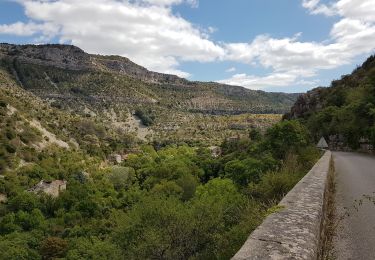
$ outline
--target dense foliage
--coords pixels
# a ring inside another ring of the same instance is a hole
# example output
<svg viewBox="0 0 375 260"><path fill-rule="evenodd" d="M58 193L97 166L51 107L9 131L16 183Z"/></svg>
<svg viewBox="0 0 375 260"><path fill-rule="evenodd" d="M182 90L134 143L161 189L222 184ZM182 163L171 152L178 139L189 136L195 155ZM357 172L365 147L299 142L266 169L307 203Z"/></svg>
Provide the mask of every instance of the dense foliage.
<svg viewBox="0 0 375 260"><path fill-rule="evenodd" d="M310 137L304 125L297 121L285 121L272 125L281 118L277 115L230 114L257 111L273 112L292 102L293 95L269 94L209 83L190 83L186 86L149 83L117 73L104 65L123 58L105 57L90 57L103 65L96 69L73 70L27 63L36 54L32 52L22 59L13 58L23 51L21 47L0 63L0 259L229 259L241 246L251 231L255 229L276 204L301 178L312 166L321 153L310 145ZM66 189L58 190L55 196L33 190L43 180L43 184L66 181ZM137 131L146 127L153 133L152 138L140 138ZM137 126L131 118L133 113L144 123Z"/></svg>
<svg viewBox="0 0 375 260"><path fill-rule="evenodd" d="M8 202L0 205L0 241L1 259L51 259L55 258L76 259L228 259L236 252L248 235L266 216L268 208L273 206L309 169L320 154L308 145L309 138L303 126L295 121L286 121L271 127L264 136L253 129L247 138L226 140L222 145L223 155L217 158L212 157L209 150L204 148L172 145L156 150L151 146L143 145L138 153L130 155L122 165L99 168L100 159L82 153L51 147L39 153L34 163L4 173L4 178L0 179L0 193L8 195ZM64 179L68 181L67 190L62 192L57 199L43 194L36 194L25 191L41 180Z"/></svg>
<svg viewBox="0 0 375 260"><path fill-rule="evenodd" d="M147 126L151 126L154 122L155 117L152 114L152 112L150 108L148 111L144 111L143 109L139 108L137 109L136 109L134 114L141 120L143 125Z"/></svg>
<svg viewBox="0 0 375 260"><path fill-rule="evenodd" d="M354 70L352 74L344 76L339 80L333 81L331 87L313 90L311 94L315 96L309 100L309 104L315 104L308 110L301 115L297 115L300 119L314 135L316 141L323 135L328 141L330 136L333 136L341 142L353 149L359 148L361 139L368 139L371 144L375 146L375 56L371 56L363 65Z"/></svg>

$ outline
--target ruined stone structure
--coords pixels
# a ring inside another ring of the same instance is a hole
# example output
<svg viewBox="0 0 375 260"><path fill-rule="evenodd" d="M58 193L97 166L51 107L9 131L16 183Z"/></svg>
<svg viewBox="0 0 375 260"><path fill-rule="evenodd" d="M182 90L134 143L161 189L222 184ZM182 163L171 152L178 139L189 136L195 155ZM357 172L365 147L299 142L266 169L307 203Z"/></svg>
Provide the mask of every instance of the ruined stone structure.
<svg viewBox="0 0 375 260"><path fill-rule="evenodd" d="M38 193L43 192L54 197L58 197L60 192L64 190L66 190L66 186L67 182L62 180L48 181L41 180L37 185L36 185L32 188L28 190L29 192Z"/></svg>

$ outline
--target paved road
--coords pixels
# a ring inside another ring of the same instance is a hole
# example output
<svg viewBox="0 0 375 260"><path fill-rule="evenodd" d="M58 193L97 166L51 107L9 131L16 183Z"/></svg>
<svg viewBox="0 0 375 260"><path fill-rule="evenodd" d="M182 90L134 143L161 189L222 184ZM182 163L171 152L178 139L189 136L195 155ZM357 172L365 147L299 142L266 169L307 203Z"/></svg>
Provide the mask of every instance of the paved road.
<svg viewBox="0 0 375 260"><path fill-rule="evenodd" d="M354 153L333 152L336 172L336 210L337 216L343 216L348 213L339 223L337 230L337 235L334 239L334 252L338 260L345 259L361 260L364 259L375 260L375 205L367 199L363 199L363 195L371 195L375 200L375 157L372 156Z"/></svg>

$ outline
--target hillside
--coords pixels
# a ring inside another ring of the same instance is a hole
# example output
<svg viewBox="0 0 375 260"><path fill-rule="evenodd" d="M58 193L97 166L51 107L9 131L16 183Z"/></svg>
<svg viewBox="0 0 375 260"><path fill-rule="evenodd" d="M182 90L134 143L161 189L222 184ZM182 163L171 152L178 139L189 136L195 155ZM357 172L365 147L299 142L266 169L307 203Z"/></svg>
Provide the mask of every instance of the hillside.
<svg viewBox="0 0 375 260"><path fill-rule="evenodd" d="M125 58L117 56L103 56L87 54L77 47L66 45L18 45L0 44L0 51L1 67L6 69L18 78L23 87L40 97L48 100L55 105L81 112L83 107L98 113L103 113L103 108L109 109L113 108L118 116L122 116L120 112L124 107L132 108L138 105L146 106L155 110L172 109L185 112L199 112L211 114L271 113L281 113L286 112L296 99L297 94L271 93L248 90L241 87L230 86L216 83L191 82L173 75L168 75L149 71Z"/></svg>
<svg viewBox="0 0 375 260"><path fill-rule="evenodd" d="M212 145L218 145L227 137L247 135L247 128L254 127L265 129L281 119L276 113L285 112L296 99L297 94L270 93L248 90L243 88L214 83L191 82L172 75L151 72L123 57L91 55L85 53L77 47L66 45L18 45L0 44L0 69L9 82L20 87L29 94L39 98L57 111L88 120L103 125L105 129L113 133L122 132L142 141L155 141L160 143L183 142L191 143L202 142Z"/></svg>
<svg viewBox="0 0 375 260"><path fill-rule="evenodd" d="M299 97L295 104L292 108L290 113L284 116L286 119L299 119L305 123L313 134L317 141L322 135L326 137L332 147L339 149L347 148L356 149L363 145L375 145L375 56L370 56L362 65L357 68L349 75L342 76L341 80L334 80L329 88L317 88Z"/></svg>
<svg viewBox="0 0 375 260"><path fill-rule="evenodd" d="M281 122L270 128L263 134L255 128L265 127L280 119L248 114L218 116L190 113L192 123L180 134L186 141L203 140L212 138L217 141L228 133L237 136L224 140L215 155L206 143L189 145L174 142L170 145L147 145L131 129L120 131L97 116L84 116L56 107L21 87L9 73L0 70L0 241L1 259L161 259L230 259L241 246L248 236L274 208L275 203L294 186L315 162L319 154L309 143L309 138L303 126L297 122ZM115 153L124 159L121 163L112 159Z"/></svg>
<svg viewBox="0 0 375 260"><path fill-rule="evenodd" d="M250 234L274 208L275 204L291 189L312 166L320 154L310 143L310 139L303 125L295 121L280 122L281 116L277 114L248 114L254 107L247 103L251 96L279 99L293 99L293 95L271 94L211 83L194 83L172 76L149 72L123 58L87 55L73 46L49 46L13 47L13 55L2 49L0 72L0 249L3 259L230 259ZM115 58L130 65L116 72L110 64Z"/></svg>

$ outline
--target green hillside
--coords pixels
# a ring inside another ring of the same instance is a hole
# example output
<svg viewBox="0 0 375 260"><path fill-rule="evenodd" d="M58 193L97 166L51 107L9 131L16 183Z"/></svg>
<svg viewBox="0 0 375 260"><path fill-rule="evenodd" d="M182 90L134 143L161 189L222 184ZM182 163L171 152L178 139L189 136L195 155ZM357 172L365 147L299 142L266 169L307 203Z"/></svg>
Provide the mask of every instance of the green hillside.
<svg viewBox="0 0 375 260"><path fill-rule="evenodd" d="M248 91L242 88L206 83L193 83L173 76L149 72L126 59L115 57L89 56L73 46L7 46L13 51L10 56L1 49L0 85L0 259L69 259L230 259L250 234L274 208L277 203L310 169L320 154L310 143L310 137L304 126L297 121L280 122L281 116L276 114L249 114L257 101L264 110L262 98L274 98L285 106L285 99L294 100L292 95ZM280 108L279 104L270 102L271 106Z"/></svg>
<svg viewBox="0 0 375 260"><path fill-rule="evenodd" d="M359 148L361 142L367 143L375 145L375 56L371 56L360 66L353 71L352 74L343 76L340 80L333 81L330 87L315 89L301 96L293 107L290 113L286 115L286 118L297 118L303 121L317 140L322 136L324 136L333 143L341 147L349 146L352 150Z"/></svg>
<svg viewBox="0 0 375 260"><path fill-rule="evenodd" d="M27 45L22 46L2 44L0 50L1 67L5 68L16 77L24 88L45 99L51 100L55 105L81 112L84 106L97 113L103 113L105 109L112 109L122 117L120 110L127 108L131 109L138 105L151 108L157 112L168 110L187 112L200 112L210 114L270 113L282 113L288 110L298 96L294 94L272 93L249 90L239 87L224 85L216 83L192 82L170 75L151 72L122 57L90 55L73 46L59 45L43 45L39 46Z"/></svg>

